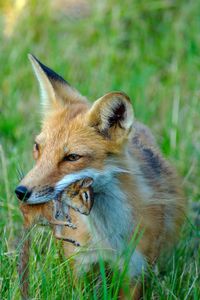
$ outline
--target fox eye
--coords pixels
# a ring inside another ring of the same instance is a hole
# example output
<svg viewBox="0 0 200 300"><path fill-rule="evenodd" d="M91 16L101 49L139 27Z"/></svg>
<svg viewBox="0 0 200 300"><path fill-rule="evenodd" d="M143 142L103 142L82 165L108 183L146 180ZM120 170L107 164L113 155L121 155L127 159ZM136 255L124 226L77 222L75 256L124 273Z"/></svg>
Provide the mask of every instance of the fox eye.
<svg viewBox="0 0 200 300"><path fill-rule="evenodd" d="M39 144L36 142L35 141L33 148L33 153L34 159L37 159L38 157L39 148Z"/></svg>
<svg viewBox="0 0 200 300"><path fill-rule="evenodd" d="M39 151L39 145L36 141L34 144L34 151Z"/></svg>
<svg viewBox="0 0 200 300"><path fill-rule="evenodd" d="M89 198L89 196L88 192L83 192L82 196L84 201L84 202L88 202Z"/></svg>
<svg viewBox="0 0 200 300"><path fill-rule="evenodd" d="M80 155L76 154L70 154L66 156L63 158L63 161L76 161L80 159L82 157Z"/></svg>

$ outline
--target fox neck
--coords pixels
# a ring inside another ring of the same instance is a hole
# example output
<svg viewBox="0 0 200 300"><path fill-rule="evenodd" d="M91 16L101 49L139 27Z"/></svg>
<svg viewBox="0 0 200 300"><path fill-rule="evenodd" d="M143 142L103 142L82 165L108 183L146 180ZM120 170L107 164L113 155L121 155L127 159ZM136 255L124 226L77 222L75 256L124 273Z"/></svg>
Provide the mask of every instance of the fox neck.
<svg viewBox="0 0 200 300"><path fill-rule="evenodd" d="M94 195L94 203L89 216L82 216L84 221L88 227L88 228L91 233L93 246L108 247L119 251L123 250L124 246L127 245L127 241L130 237L134 227L133 213L133 208L130 206L127 195L124 191L120 180L123 174L126 174L126 178L132 180L132 176L127 170L122 167L112 165L108 165L102 170L96 170L92 169L84 170L78 173L77 176L88 176L94 179L93 187Z"/></svg>
<svg viewBox="0 0 200 300"><path fill-rule="evenodd" d="M127 196L123 191L120 178L124 172L128 178L133 176L127 170L122 167L112 165L108 165L101 170L93 169L86 169L73 174L67 175L56 185L56 192L58 193L64 190L70 184L85 177L92 177L94 181L92 186L94 191L94 204L89 216L82 216L90 231L92 236L94 237L93 242L96 243L100 242L100 243L113 249L122 250L125 244L127 244L127 240L134 228L133 210L129 203Z"/></svg>
<svg viewBox="0 0 200 300"><path fill-rule="evenodd" d="M125 194L120 187L120 182L117 176L113 176L111 180L105 181L104 185L95 182L94 187L94 197L95 201L89 217L83 219L89 224L90 232L92 230L93 242L97 244L100 243L110 247L117 250L122 250L127 242L133 228L133 222L132 211Z"/></svg>

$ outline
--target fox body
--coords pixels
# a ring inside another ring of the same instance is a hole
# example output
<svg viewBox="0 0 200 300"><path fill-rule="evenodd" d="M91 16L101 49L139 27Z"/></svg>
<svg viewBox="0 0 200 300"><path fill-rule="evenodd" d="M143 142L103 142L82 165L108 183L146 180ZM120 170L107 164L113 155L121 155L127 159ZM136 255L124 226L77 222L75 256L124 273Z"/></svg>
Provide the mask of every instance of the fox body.
<svg viewBox="0 0 200 300"><path fill-rule="evenodd" d="M78 240L90 250L80 254L82 263L86 265L98 259L97 247L105 259L114 259L121 255L137 229L141 237L130 259L129 268L129 276L134 279L145 268L147 262L154 263L162 250L172 243L177 239L179 231L184 219L186 205L180 182L174 170L162 156L149 129L144 125L134 120L133 109L129 97L121 92L112 92L99 99L91 106L85 97L72 87L61 77L41 63L35 57L29 56L40 85L44 113L41 132L36 138L34 148L35 167L29 172L16 189L16 193L19 199L25 197L26 204L34 204L47 202L61 194L73 181L88 177L93 178L94 203L89 217L71 212L72 222L77 224L78 229L73 232L73 237ZM70 256L75 250L74 246L63 243L66 257ZM62 231L63 236L68 236L70 228L64 227Z"/></svg>

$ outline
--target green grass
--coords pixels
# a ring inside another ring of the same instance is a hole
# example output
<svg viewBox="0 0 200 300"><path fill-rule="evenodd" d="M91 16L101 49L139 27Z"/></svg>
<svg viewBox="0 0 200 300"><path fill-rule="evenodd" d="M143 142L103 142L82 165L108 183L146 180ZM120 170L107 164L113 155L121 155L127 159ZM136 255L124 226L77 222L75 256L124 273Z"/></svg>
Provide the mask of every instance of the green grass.
<svg viewBox="0 0 200 300"><path fill-rule="evenodd" d="M167 1L162 0L136 1L129 0L119 1L97 1L90 6L90 13L84 17L66 15L61 11L52 11L47 1L31 1L24 8L15 25L13 33L7 37L0 31L0 204L0 299L19 299L19 286L16 266L19 253L19 243L22 227L22 218L13 191L18 182L16 169L20 167L26 172L33 166L31 154L34 137L39 129L40 112L38 88L27 57L28 52L35 54L38 58L58 72L92 101L112 90L122 90L131 96L136 118L151 127L164 154L175 165L183 179L184 188L190 203L198 202L200 198L199 178L200 174L200 131L199 127L200 113L200 0ZM56 246L50 235L34 229L35 233L31 255L31 294L34 299L97 299L99 294L101 299L116 299L115 295L121 279L117 270L106 276L104 263L100 259L100 275L90 272L75 283L71 275L67 261L62 259ZM200 235L199 228L195 225L193 216L189 213L188 221L182 235L182 239L172 254L166 255L165 268L159 266L158 271L149 270L144 299L196 299L200 299L200 288L199 271L200 265L199 242ZM11 0L0 4L0 29L4 27L4 13L9 5L13 8ZM97 289L97 281L103 282Z"/></svg>

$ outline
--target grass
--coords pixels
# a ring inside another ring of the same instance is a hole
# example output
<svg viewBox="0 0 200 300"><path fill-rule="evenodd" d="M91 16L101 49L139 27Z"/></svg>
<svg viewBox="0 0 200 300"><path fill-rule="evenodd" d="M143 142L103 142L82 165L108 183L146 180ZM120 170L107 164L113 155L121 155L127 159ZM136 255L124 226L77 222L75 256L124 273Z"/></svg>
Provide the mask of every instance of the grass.
<svg viewBox="0 0 200 300"><path fill-rule="evenodd" d="M16 266L19 253L19 243L22 227L22 218L13 191L18 182L16 169L21 168L26 172L32 167L31 153L34 137L39 129L40 111L38 89L26 54L30 52L59 73L92 101L112 90L123 90L131 97L136 117L151 127L164 154L175 165L183 179L184 189L190 204L198 202L200 198L199 180L200 174L200 131L199 127L200 109L200 59L200 16L200 1L167 1L162 0L136 1L126 0L122 2L113 0L92 2L87 13L83 15L68 13L62 9L51 10L50 1L30 1L20 11L15 9L14 1L5 1L0 4L0 28L5 30L0 33L0 153L0 283L0 299L19 299L19 286ZM31 254L31 294L34 299L97 299L100 292L100 299L115 299L116 290L120 283L118 270L106 277L105 264L100 260L100 274L99 278L92 272L83 276L76 284L71 276L68 262L62 259L50 233L35 230L35 234ZM179 244L172 254L167 256L164 270L160 264L157 271L149 270L144 299L200 299L200 291L199 268L200 264L199 243L200 234L193 215L189 213L188 220ZM5 16L17 16L8 32L5 28ZM102 282L98 289L94 288L98 279Z"/></svg>

